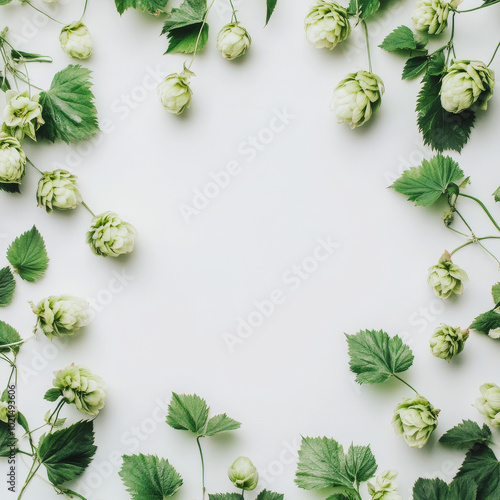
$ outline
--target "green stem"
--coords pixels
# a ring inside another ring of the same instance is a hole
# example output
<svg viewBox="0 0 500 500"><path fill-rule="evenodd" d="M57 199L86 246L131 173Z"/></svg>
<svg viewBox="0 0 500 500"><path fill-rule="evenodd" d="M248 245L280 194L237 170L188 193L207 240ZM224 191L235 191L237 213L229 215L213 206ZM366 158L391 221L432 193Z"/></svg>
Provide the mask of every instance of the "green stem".
<svg viewBox="0 0 500 500"><path fill-rule="evenodd" d="M17 453L19 453L32 457L34 456L33 453L26 452L22 450L19 450L18 448Z"/></svg>
<svg viewBox="0 0 500 500"><path fill-rule="evenodd" d="M58 494L62 494L66 496L68 498L72 498L76 496L82 500L87 500L87 499L78 493L69 489L63 489L58 487L54 487L54 488Z"/></svg>
<svg viewBox="0 0 500 500"><path fill-rule="evenodd" d="M94 213L84 201L81 202L81 203L84 208L94 217L95 217L95 214Z"/></svg>
<svg viewBox="0 0 500 500"><path fill-rule="evenodd" d="M14 346L23 344L24 343L30 339L25 339L14 343L6 344L2 344L1 346L2 348ZM36 338L34 337L29 337L32 338Z"/></svg>
<svg viewBox="0 0 500 500"><path fill-rule="evenodd" d="M36 7L28 1L24 1L24 2L35 10L42 14L53 21L59 24L63 25L64 23L61 22L52 17L48 14L40 9Z"/></svg>
<svg viewBox="0 0 500 500"><path fill-rule="evenodd" d="M15 365L7 356L2 353L0 353L0 358L7 362L11 367L15 367Z"/></svg>
<svg viewBox="0 0 500 500"><path fill-rule="evenodd" d="M479 204L486 214L495 227L500 231L500 227L482 201L475 197L463 193L459 193L459 196L462 196L471 199L477 203Z"/></svg>
<svg viewBox="0 0 500 500"><path fill-rule="evenodd" d="M447 45L448 49L448 52L446 60L446 66L448 66L449 59L452 52L454 53L454 45L453 43L455 31L455 12L453 12L452 15L452 23L451 21L452 26L451 33L449 41Z"/></svg>
<svg viewBox="0 0 500 500"><path fill-rule="evenodd" d="M209 13L214 4L216 0L212 0L212 2L208 8L205 15L201 26L199 31L192 58L187 68L189 70L191 67L197 54L199 44L203 30L206 24Z"/></svg>
<svg viewBox="0 0 500 500"><path fill-rule="evenodd" d="M81 22L83 18L85 15L87 9L88 1L89 0L85 0L84 9L79 21Z"/></svg>
<svg viewBox="0 0 500 500"><path fill-rule="evenodd" d="M463 248L475 243L479 243L481 241L489 239L500 239L500 236L485 236L487 237L474 238L467 242L454 249L450 254L450 256L451 256L458 251ZM495 260L497 260L496 257Z"/></svg>
<svg viewBox="0 0 500 500"><path fill-rule="evenodd" d="M468 237L470 236L466 234L451 227L452 226L447 226L448 229L464 237Z"/></svg>
<svg viewBox="0 0 500 500"><path fill-rule="evenodd" d="M500 47L500 41L497 45L492 57L489 62L487 66L489 67L492 63L495 58L498 51Z"/></svg>
<svg viewBox="0 0 500 500"><path fill-rule="evenodd" d="M466 10L456 10L455 12L460 14L461 13L466 13L476 11L484 8L489 7L496 4L500 2L500 0L496 0L485 5L482 5L478 7Z"/></svg>
<svg viewBox="0 0 500 500"><path fill-rule="evenodd" d="M19 500L22 498L23 494L31 481L36 474L36 473L41 466L41 462L37 465L37 459L35 458L32 465L27 477L25 483L22 488L18 497L17 500Z"/></svg>
<svg viewBox="0 0 500 500"><path fill-rule="evenodd" d="M403 379L398 376L399 375L394 374L394 377L400 381L412 390L418 395L419 395L419 392Z"/></svg>
<svg viewBox="0 0 500 500"><path fill-rule="evenodd" d="M229 0L230 6L231 4L232 12L232 18L231 22L233 22L237 23L238 21L235 8L232 0Z"/></svg>
<svg viewBox="0 0 500 500"><path fill-rule="evenodd" d="M200 441L200 437L197 437L197 443L199 450L201 459L202 471L202 482L203 500L205 500L206 495L205 478L205 466L203 453Z"/></svg>
<svg viewBox="0 0 500 500"><path fill-rule="evenodd" d="M365 34L366 44L369 67L370 74L371 73L373 72L372 67L371 55L370 50L370 46L368 28L367 24L365 20L361 21Z"/></svg>
<svg viewBox="0 0 500 500"><path fill-rule="evenodd" d="M26 158L27 162L37 171L42 175L43 175L43 172L38 169L29 158Z"/></svg>

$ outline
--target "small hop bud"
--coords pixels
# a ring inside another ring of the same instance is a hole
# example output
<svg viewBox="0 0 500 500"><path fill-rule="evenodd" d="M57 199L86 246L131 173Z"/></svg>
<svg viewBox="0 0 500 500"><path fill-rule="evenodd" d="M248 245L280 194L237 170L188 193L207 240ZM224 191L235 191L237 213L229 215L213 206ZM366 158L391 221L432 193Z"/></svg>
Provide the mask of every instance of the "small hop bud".
<svg viewBox="0 0 500 500"><path fill-rule="evenodd" d="M369 494L373 500L402 500L402 498L397 491L398 485L395 480L399 474L393 470L388 470L376 476L375 480L375 484L368 482L367 485Z"/></svg>
<svg viewBox="0 0 500 500"><path fill-rule="evenodd" d="M38 94L30 96L29 91L25 91L21 93L11 90L7 90L6 95L7 102L4 111L4 122L2 128L3 132L21 141L26 135L36 141L36 131L45 123L42 117L42 108L39 102L40 97Z"/></svg>
<svg viewBox="0 0 500 500"><path fill-rule="evenodd" d="M460 60L452 63L442 81L441 94L441 104L444 109L452 113L459 113L475 105L480 109L486 110L488 100L492 97L495 80L494 72L487 67L483 62L477 61Z"/></svg>
<svg viewBox="0 0 500 500"><path fill-rule="evenodd" d="M448 227L453 223L454 219L454 215L453 211L447 211L443 213L442 218L443 221L446 227Z"/></svg>
<svg viewBox="0 0 500 500"><path fill-rule="evenodd" d="M436 357L443 359L449 362L454 357L464 350L465 343L469 336L469 330L462 331L460 328L454 328L445 324L441 324L435 331L430 340L431 353Z"/></svg>
<svg viewBox="0 0 500 500"><path fill-rule="evenodd" d="M39 302L36 306L31 302L32 309L37 318L36 328L42 331L51 340L55 337L61 337L75 334L79 329L88 325L89 321L89 304L86 300L76 297L60 295L62 296L50 296Z"/></svg>
<svg viewBox="0 0 500 500"><path fill-rule="evenodd" d="M431 35L435 35L439 34L447 28L447 20L449 15L450 3L442 0L419 0L413 13L412 18L415 28L419 31L424 31Z"/></svg>
<svg viewBox="0 0 500 500"><path fill-rule="evenodd" d="M367 71L362 70L355 73L350 74L338 84L334 91L330 106L331 110L334 111L337 117L338 123L346 123L352 128L359 127L369 120L374 112L380 107L382 94L384 93L384 86L382 80L376 75Z"/></svg>
<svg viewBox="0 0 500 500"><path fill-rule="evenodd" d="M102 256L118 257L118 256L131 253L134 248L135 238L138 232L133 225L124 221L115 213L109 211L96 216L92 220L90 229L87 234L87 242L90 246L94 254Z"/></svg>
<svg viewBox="0 0 500 500"><path fill-rule="evenodd" d="M407 398L395 408L392 423L397 434L401 436L410 447L422 448L427 442L438 424L438 415L441 410L436 410L428 400L419 395L413 398Z"/></svg>
<svg viewBox="0 0 500 500"><path fill-rule="evenodd" d="M231 466L228 471L229 478L236 488L248 491L254 490L257 486L259 478L257 470L249 458L245 457L239 457Z"/></svg>
<svg viewBox="0 0 500 500"><path fill-rule="evenodd" d="M14 405L6 401L1 401L0 399L0 422L3 422L7 424L9 423L9 419L15 418L18 412Z"/></svg>
<svg viewBox="0 0 500 500"><path fill-rule="evenodd" d="M83 413L90 415L97 415L105 405L107 388L102 378L92 373L91 371L84 367L71 364L71 365L55 373L55 378L53 384L55 388L60 389L62 395L68 403L73 404Z"/></svg>
<svg viewBox="0 0 500 500"><path fill-rule="evenodd" d="M498 188L497 188L493 194L494 198L494 199L496 202L500 202L500 187Z"/></svg>
<svg viewBox="0 0 500 500"><path fill-rule="evenodd" d="M492 425L494 427L500 427L500 388L498 385L491 383L487 383L480 386L481 397L477 399L475 404L473 405L485 418L488 424Z"/></svg>
<svg viewBox="0 0 500 500"><path fill-rule="evenodd" d="M6 134L7 133L0 132L0 183L13 184L19 184L22 180L26 172L26 156L21 147L19 140Z"/></svg>
<svg viewBox="0 0 500 500"><path fill-rule="evenodd" d="M228 24L222 28L217 37L217 48L224 58L231 60L238 58L244 55L250 47L251 43L251 38L246 29L241 26L237 22Z"/></svg>
<svg viewBox="0 0 500 500"><path fill-rule="evenodd" d="M50 172L45 172L38 183L37 196L38 205L44 207L49 214L54 209L60 210L75 209L82 201L81 193L76 185L77 177L69 172L61 169Z"/></svg>
<svg viewBox="0 0 500 500"><path fill-rule="evenodd" d="M185 68L181 73L175 73L168 76L157 86L157 94L164 108L171 113L178 115L182 114L185 110L189 108L191 103L193 94L189 84L190 80L194 73Z"/></svg>
<svg viewBox="0 0 500 500"><path fill-rule="evenodd" d="M317 48L327 48L331 50L339 43L347 39L351 32L351 27L346 9L335 2L328 0L318 0L306 17L304 23L307 41Z"/></svg>
<svg viewBox="0 0 500 500"><path fill-rule="evenodd" d="M463 282L469 280L466 272L452 262L450 253L446 252L446 250L441 257L438 264L429 269L428 281L429 285L433 288L434 292L439 298L446 299L452 294L462 295L463 291Z"/></svg>
<svg viewBox="0 0 500 500"><path fill-rule="evenodd" d="M83 23L76 21L62 28L59 39L63 51L75 59L86 60L92 55L92 42L88 28Z"/></svg>
<svg viewBox="0 0 500 500"><path fill-rule="evenodd" d="M56 419L54 415L53 417L53 412L49 410L44 416L44 420L48 425L56 427L61 427L66 422L66 418L60 418Z"/></svg>

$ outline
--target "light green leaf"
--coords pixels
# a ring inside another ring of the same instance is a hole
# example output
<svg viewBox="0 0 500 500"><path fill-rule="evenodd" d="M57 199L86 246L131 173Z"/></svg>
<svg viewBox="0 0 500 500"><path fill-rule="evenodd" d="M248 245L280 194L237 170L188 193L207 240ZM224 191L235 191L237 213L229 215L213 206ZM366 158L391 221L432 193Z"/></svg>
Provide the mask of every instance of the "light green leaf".
<svg viewBox="0 0 500 500"><path fill-rule="evenodd" d="M400 50L415 50L418 46L414 34L412 30L406 26L402 25L397 28L387 36L379 47L387 51L392 52Z"/></svg>
<svg viewBox="0 0 500 500"><path fill-rule="evenodd" d="M46 468L49 481L54 485L58 485L75 478L86 470L96 452L97 448L94 444L94 438L93 423L90 421L81 421L69 427L41 437L38 448L38 456L40 461Z"/></svg>
<svg viewBox="0 0 500 500"><path fill-rule="evenodd" d="M461 479L455 480L449 485L440 479L427 479L421 478L414 484L413 495L413 500L476 500L477 491L477 487L475 483L466 481ZM477 496L478 499L486 500L481 497Z"/></svg>
<svg viewBox="0 0 500 500"><path fill-rule="evenodd" d="M54 388L48 389L44 396L44 399L50 402L54 402L62 396L62 393L60 389Z"/></svg>
<svg viewBox="0 0 500 500"><path fill-rule="evenodd" d="M179 395L173 392L171 401L168 408L167 424L178 430L187 430L192 432L198 436L204 435L207 422L209 409L205 400L196 395Z"/></svg>
<svg viewBox="0 0 500 500"><path fill-rule="evenodd" d="M439 154L429 160L423 160L421 165L417 168L411 168L405 171L399 179L395 181L391 187L398 192L407 196L409 201L414 201L416 205L425 206L431 205L439 199L442 195L447 193L451 184L463 178L464 173L456 162L450 157Z"/></svg>
<svg viewBox="0 0 500 500"><path fill-rule="evenodd" d="M377 465L376 460L369 446L355 446L351 445L346 456L346 470L353 483L357 483L366 482L374 476L377 470Z"/></svg>
<svg viewBox="0 0 500 500"><path fill-rule="evenodd" d="M157 456L138 454L140 455L123 456L123 464L119 474L122 480L133 500L163 500L168 497L172 496L179 490L183 483L182 479L175 469L167 460L158 458Z"/></svg>
<svg viewBox="0 0 500 500"><path fill-rule="evenodd" d="M497 304L500 302L500 283L496 283L492 288L492 295L494 303Z"/></svg>
<svg viewBox="0 0 500 500"><path fill-rule="evenodd" d="M34 225L33 228L15 239L8 249L7 254L7 258L10 263L23 279L30 282L34 282L43 276L48 266L48 258L44 241L42 237Z"/></svg>
<svg viewBox="0 0 500 500"><path fill-rule="evenodd" d="M169 0L115 0L115 2L117 9L120 14L123 14L126 9L132 8L141 10L146 11L152 14L158 15L165 7L168 1Z"/></svg>
<svg viewBox="0 0 500 500"><path fill-rule="evenodd" d="M314 438L304 437L299 452L299 459L295 481L298 486L303 489L309 490L340 486L346 487L352 489L354 486L346 469L346 461L343 448L339 443L332 439L325 438Z"/></svg>
<svg viewBox="0 0 500 500"><path fill-rule="evenodd" d="M380 7L380 0L350 0L349 6L347 10L349 14L359 16L360 19L365 19L377 11Z"/></svg>
<svg viewBox="0 0 500 500"><path fill-rule="evenodd" d="M205 436L212 436L222 432L235 430L241 428L241 423L234 420L230 418L225 414L220 414L222 415L217 415L211 418L208 422L205 434Z"/></svg>
<svg viewBox="0 0 500 500"><path fill-rule="evenodd" d="M385 381L391 376L405 371L412 365L414 357L409 347L403 342L399 336L390 337L385 331L364 330L354 335L346 335L349 348L350 362L350 370L357 375L356 380L359 384L370 383L380 383Z"/></svg>
<svg viewBox="0 0 500 500"><path fill-rule="evenodd" d="M6 268L0 269L0 307L3 307L9 304L12 300L15 289L16 284L12 273L9 267L4 267Z"/></svg>
<svg viewBox="0 0 500 500"><path fill-rule="evenodd" d="M441 443L460 448L470 448L475 445L489 442L491 439L491 430L485 423L482 428L475 422L470 420L463 420L461 423L446 432L440 439Z"/></svg>
<svg viewBox="0 0 500 500"><path fill-rule="evenodd" d="M17 345L8 347L2 347L3 345L7 345L19 342L22 340L18 332L13 327L6 323L0 320L0 352L7 352L12 351L16 356L20 349L21 345Z"/></svg>
<svg viewBox="0 0 500 500"><path fill-rule="evenodd" d="M277 4L277 0L266 0L267 4L266 24L267 25L275 9Z"/></svg>
<svg viewBox="0 0 500 500"><path fill-rule="evenodd" d="M71 65L56 74L52 82L50 89L40 93L40 103L43 109L42 115L45 123L37 132L37 137L47 139L52 142L59 138L67 143L86 141L99 132L96 108L94 104L94 95L90 89L92 85L90 79L91 71L79 65Z"/></svg>
<svg viewBox="0 0 500 500"><path fill-rule="evenodd" d="M264 490L257 496L256 500L282 500L284 499L284 495L266 490Z"/></svg>

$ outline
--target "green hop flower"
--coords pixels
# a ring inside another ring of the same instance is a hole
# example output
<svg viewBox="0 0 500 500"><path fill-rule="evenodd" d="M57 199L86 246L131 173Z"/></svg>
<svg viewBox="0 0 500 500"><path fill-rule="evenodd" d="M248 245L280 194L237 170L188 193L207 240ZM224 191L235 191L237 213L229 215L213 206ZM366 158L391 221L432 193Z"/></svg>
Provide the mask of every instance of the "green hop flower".
<svg viewBox="0 0 500 500"><path fill-rule="evenodd" d="M107 388L103 380L98 376L93 374L91 371L84 367L72 364L64 369L54 373L55 377L53 384L55 388L60 389L62 395L68 403L73 404L83 413L96 416L105 405Z"/></svg>
<svg viewBox="0 0 500 500"><path fill-rule="evenodd" d="M37 196L38 205L44 207L49 214L54 209L60 210L75 209L82 201L82 196L76 184L77 178L78 177L65 170L56 170L52 172L45 172L38 183Z"/></svg>
<svg viewBox="0 0 500 500"><path fill-rule="evenodd" d="M55 337L60 337L76 333L79 329L88 325L89 319L89 305L87 301L76 297L60 295L62 296L50 296L39 302L36 306L31 302L32 311L37 315L37 321L36 328L42 331L51 340Z"/></svg>
<svg viewBox="0 0 500 500"><path fill-rule="evenodd" d="M86 60L92 55L92 42L88 28L81 21L76 21L62 28L59 38L62 50L75 59Z"/></svg>
<svg viewBox="0 0 500 500"><path fill-rule="evenodd" d="M493 383L487 383L480 386L481 397L477 399L475 404L473 405L485 418L488 424L492 425L494 427L500 427L500 387Z"/></svg>
<svg viewBox="0 0 500 500"><path fill-rule="evenodd" d="M352 128L359 127L369 120L374 112L380 107L382 94L384 93L384 86L382 80L376 75L367 71L362 70L355 73L350 74L338 84L334 91L330 107L337 117L338 123L346 123Z"/></svg>
<svg viewBox="0 0 500 500"><path fill-rule="evenodd" d="M92 251L97 255L115 257L122 255L131 253L134 248L135 239L137 232L133 225L124 221L115 213L109 211L96 216L92 219L90 231L87 234L87 242L90 246Z"/></svg>
<svg viewBox="0 0 500 500"><path fill-rule="evenodd" d="M178 115L182 114L185 110L189 108L191 103L193 94L189 85L190 79L195 74L185 68L182 72L169 75L157 86L157 93L160 101L165 109L171 113Z"/></svg>
<svg viewBox="0 0 500 500"><path fill-rule="evenodd" d="M440 411L435 409L427 399L419 395L413 398L407 398L395 408L392 423L397 434L401 436L410 447L422 448L427 442L438 424L438 415Z"/></svg>
<svg viewBox="0 0 500 500"><path fill-rule="evenodd" d="M228 24L222 28L217 37L217 48L224 58L231 60L238 58L244 55L250 47L251 43L251 38L247 30L241 26L237 22Z"/></svg>
<svg viewBox="0 0 500 500"><path fill-rule="evenodd" d="M469 330L462 331L460 328L454 328L445 324L441 324L435 331L430 340L430 346L432 354L437 357L445 360L449 362L451 359L463 351L466 341L469 336Z"/></svg>
<svg viewBox="0 0 500 500"><path fill-rule="evenodd" d="M450 255L446 250L441 257L438 264L429 268L428 281L429 285L433 288L434 292L439 298L446 299L452 294L462 295L463 291L463 282L469 280L466 272L452 262Z"/></svg>
<svg viewBox="0 0 500 500"><path fill-rule="evenodd" d="M21 147L19 140L0 131L0 183L15 184L19 184L23 178L26 172L26 156Z"/></svg>
<svg viewBox="0 0 500 500"><path fill-rule="evenodd" d="M231 466L228 471L229 478L236 488L248 491L254 490L257 486L259 478L257 470L249 458L245 457L239 457Z"/></svg>
<svg viewBox="0 0 500 500"><path fill-rule="evenodd" d="M37 94L30 97L28 90L21 93L11 90L7 90L6 95L7 102L4 111L4 122L2 128L4 132L20 141L25 135L36 141L36 131L45 123L42 117L42 108L39 102L40 96Z"/></svg>
<svg viewBox="0 0 500 500"><path fill-rule="evenodd" d="M417 30L426 32L431 35L435 35L439 34L447 28L447 20L449 15L450 3L440 0L419 0L413 13L412 18L414 25Z"/></svg>
<svg viewBox="0 0 500 500"><path fill-rule="evenodd" d="M369 493L373 500L402 500L402 498L397 491L398 485L395 481L398 475L396 471L392 470L388 470L376 476L375 484L368 482L367 484Z"/></svg>
<svg viewBox="0 0 500 500"><path fill-rule="evenodd" d="M331 50L339 43L347 39L351 32L351 27L346 9L335 2L327 0L318 0L306 17L304 23L307 41L317 48L327 48Z"/></svg>
<svg viewBox="0 0 500 500"><path fill-rule="evenodd" d="M480 109L486 110L488 100L492 97L495 80L494 72L487 67L483 62L477 61L459 60L461 61L454 61L448 69L442 81L441 94L441 104L444 109L452 113L459 113L475 105Z"/></svg>

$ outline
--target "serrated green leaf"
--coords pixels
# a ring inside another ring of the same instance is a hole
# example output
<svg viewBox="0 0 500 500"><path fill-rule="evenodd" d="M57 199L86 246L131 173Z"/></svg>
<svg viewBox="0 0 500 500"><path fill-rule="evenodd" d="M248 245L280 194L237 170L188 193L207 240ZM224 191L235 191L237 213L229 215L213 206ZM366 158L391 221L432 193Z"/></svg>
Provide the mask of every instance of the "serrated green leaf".
<svg viewBox="0 0 500 500"><path fill-rule="evenodd" d="M132 8L141 10L146 11L152 14L158 15L165 7L168 1L169 0L115 0L115 2L117 9L120 14L123 14L127 9Z"/></svg>
<svg viewBox="0 0 500 500"><path fill-rule="evenodd" d="M5 458L9 457L11 454L11 447L16 449L17 445L17 441L10 432L9 425L1 421L0 422L0 457Z"/></svg>
<svg viewBox="0 0 500 500"><path fill-rule="evenodd" d="M365 19L377 11L380 7L380 0L350 0L349 6L347 10L349 14L359 16L360 19Z"/></svg>
<svg viewBox="0 0 500 500"><path fill-rule="evenodd" d="M44 399L50 402L55 402L62 394L60 389L54 388L48 389L44 396Z"/></svg>
<svg viewBox="0 0 500 500"><path fill-rule="evenodd" d="M460 113L454 114L447 111L442 107L441 102L440 95L442 80L441 75L433 76L429 69L423 80L423 85L419 93L416 106L418 127L422 134L425 144L430 146L437 151L452 150L460 152L468 140L476 118L473 110L468 109Z"/></svg>
<svg viewBox="0 0 500 500"><path fill-rule="evenodd" d="M217 494L209 494L209 500L244 500L244 498L241 494L237 493L227 493L219 494L221 493Z"/></svg>
<svg viewBox="0 0 500 500"><path fill-rule="evenodd" d="M187 430L192 432L198 436L204 435L207 422L209 409L205 400L196 395L177 394L173 392L171 401L168 408L167 424L178 430Z"/></svg>
<svg viewBox="0 0 500 500"><path fill-rule="evenodd" d="M409 347L403 342L399 336L390 337L385 331L361 331L354 335L346 335L349 348L350 362L350 370L357 375L356 380L359 384L370 383L380 383L385 381L393 375L403 372L410 368L413 362L414 357Z"/></svg>
<svg viewBox="0 0 500 500"><path fill-rule="evenodd" d="M30 282L34 282L43 276L47 268L49 260L47 254L44 241L42 237L34 225L33 228L15 239L8 249L7 254L7 258L10 263L19 274L22 279Z"/></svg>
<svg viewBox="0 0 500 500"><path fill-rule="evenodd" d="M8 345L19 342L22 340L17 330L8 324L0 320L0 352L7 352L11 351L17 355L20 349L21 345L17 345L8 347L1 347L4 345Z"/></svg>
<svg viewBox="0 0 500 500"><path fill-rule="evenodd" d="M477 486L477 498L483 500L500 500L500 463L492 450L487 445L482 445L478 447L475 447L467 453L466 457L456 477L464 479L466 483L475 483ZM463 497L455 497L461 499Z"/></svg>
<svg viewBox="0 0 500 500"><path fill-rule="evenodd" d="M360 495L359 494L356 490L345 490L345 491L337 493L335 493L327 498L326 500L362 500Z"/></svg>
<svg viewBox="0 0 500 500"><path fill-rule="evenodd" d="M414 484L413 495L413 500L476 500L477 492L477 488L476 484L461 479L455 480L449 485L440 479L427 479L421 478ZM478 496L477 498L483 498Z"/></svg>
<svg viewBox="0 0 500 500"><path fill-rule="evenodd" d="M444 49L440 51L435 53L430 56L428 66L428 74L434 76L438 76L444 73L446 69L446 61L444 53Z"/></svg>
<svg viewBox="0 0 500 500"><path fill-rule="evenodd" d="M417 49L417 41L412 30L406 26L402 25L397 28L387 36L379 47L389 52L392 52L400 50L413 50Z"/></svg>
<svg viewBox="0 0 500 500"><path fill-rule="evenodd" d="M266 0L267 4L266 22L266 26L268 24L271 17L275 9L277 4L277 0Z"/></svg>
<svg viewBox="0 0 500 500"><path fill-rule="evenodd" d="M500 314L495 310L491 310L487 312L482 314L481 314L475 318L474 322L473 322L469 328L483 334L489 335L491 330L495 330L500 328Z"/></svg>
<svg viewBox="0 0 500 500"><path fill-rule="evenodd" d="M170 31L168 36L169 38L169 45L165 53L175 53L192 54L195 52L201 52L204 48L208 40L209 34L209 28L208 24L205 24L200 34L201 23L200 25L191 26L184 28L180 28ZM198 42L198 49L196 49L196 45Z"/></svg>
<svg viewBox="0 0 500 500"><path fill-rule="evenodd" d="M403 71L402 75L402 79L410 79L415 78L423 73L427 68L428 63L428 59L427 55L418 56L409 58L406 62Z"/></svg>
<svg viewBox="0 0 500 500"><path fill-rule="evenodd" d="M220 414L222 415L217 415L211 418L208 422L206 430L204 434L208 437L218 434L222 432L235 430L241 428L241 423L234 420L230 418L225 414Z"/></svg>
<svg viewBox="0 0 500 500"><path fill-rule="evenodd" d="M171 464L167 460L156 457L158 456L138 454L140 455L123 456L123 464L119 474L122 480L133 500L163 500L168 497L172 496L179 490L183 483L182 478Z"/></svg>
<svg viewBox="0 0 500 500"><path fill-rule="evenodd" d="M99 132L96 108L94 104L94 96L91 90L92 83L90 79L91 71L79 65L70 65L55 75L49 90L40 93L40 103L43 109L42 116L46 123L37 131L37 137L47 139L53 143L58 138L69 144L74 142L85 141L89 139Z"/></svg>
<svg viewBox="0 0 500 500"><path fill-rule="evenodd" d="M405 171L399 179L397 179L391 187L400 193L407 196L408 201L414 201L416 205L427 206L434 204L443 194L446 194L450 185L464 177L464 173L456 162L450 157L439 154L428 160L423 160L421 165L417 168L411 168Z"/></svg>
<svg viewBox="0 0 500 500"><path fill-rule="evenodd" d="M267 490L263 490L257 497L256 500L282 500L284 499L284 495L273 492Z"/></svg>
<svg viewBox="0 0 500 500"><path fill-rule="evenodd" d="M1 191L13 194L19 194L20 192L20 184L16 183L0 183L0 191Z"/></svg>
<svg viewBox="0 0 500 500"><path fill-rule="evenodd" d="M485 423L482 428L475 422L470 420L463 420L462 422L448 431L440 438L440 442L447 445L460 448L469 448L477 444L487 443L491 438L491 430Z"/></svg>
<svg viewBox="0 0 500 500"><path fill-rule="evenodd" d="M0 269L0 307L3 307L9 304L12 300L15 289L16 284L12 273L9 267L4 267L6 268Z"/></svg>
<svg viewBox="0 0 500 500"><path fill-rule="evenodd" d="M498 284L493 285L492 290L492 295L494 303L497 304L500 302L500 283L496 283Z"/></svg>
<svg viewBox="0 0 500 500"><path fill-rule="evenodd" d="M354 486L346 470L346 460L343 448L339 443L332 439L325 438L314 438L304 437L299 452L299 459L295 481L299 488L310 490L341 486L353 489Z"/></svg>
<svg viewBox="0 0 500 500"><path fill-rule="evenodd" d="M355 446L351 444L346 455L346 470L349 477L354 484L368 481L370 479L374 476L377 470L377 465L376 460L369 446Z"/></svg>
<svg viewBox="0 0 500 500"><path fill-rule="evenodd" d="M69 427L41 437L38 448L38 456L40 461L46 468L49 481L54 485L58 485L75 478L86 470L96 452L97 448L94 444L94 438L93 423L90 421L81 421Z"/></svg>

